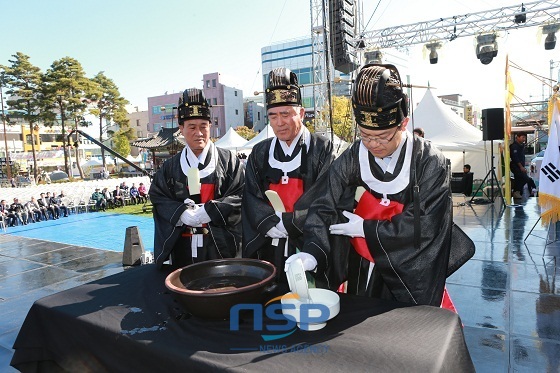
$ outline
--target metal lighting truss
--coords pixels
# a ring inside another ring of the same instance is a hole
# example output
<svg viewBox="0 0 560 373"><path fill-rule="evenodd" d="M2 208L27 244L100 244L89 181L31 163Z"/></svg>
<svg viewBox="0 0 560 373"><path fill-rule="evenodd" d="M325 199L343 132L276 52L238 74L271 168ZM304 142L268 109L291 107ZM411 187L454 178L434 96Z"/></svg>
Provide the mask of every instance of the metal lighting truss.
<svg viewBox="0 0 560 373"><path fill-rule="evenodd" d="M529 27L540 26L547 22L558 20L560 13L560 7L559 0L547 0L523 3L524 12L520 10L520 4L492 10L478 12L404 25L400 25L377 30L362 32L359 40L364 40L367 44L382 48L398 48L410 45L425 43L435 40L445 40L452 41L460 37L474 36L484 32L499 31ZM525 21L516 23L516 17L525 13Z"/></svg>
<svg viewBox="0 0 560 373"><path fill-rule="evenodd" d="M404 25L400 25L372 31L357 32L358 37L353 45L370 46L380 49L385 48L404 48L410 45L443 41L452 41L458 38L479 35L484 33L538 26L544 27L548 24L554 24L560 22L560 0L544 0L510 6L491 10L465 14L444 18ZM311 6L311 16L313 59L313 79L316 129L327 128L330 122L330 82L331 78L328 40L330 36L328 16L329 12L327 0L310 0Z"/></svg>
<svg viewBox="0 0 560 373"><path fill-rule="evenodd" d="M329 47L328 38L330 37L328 15L328 0L311 0L311 26L312 48L312 80L314 115L314 123L316 132L321 133L325 133L330 126L331 97L330 96L330 72Z"/></svg>

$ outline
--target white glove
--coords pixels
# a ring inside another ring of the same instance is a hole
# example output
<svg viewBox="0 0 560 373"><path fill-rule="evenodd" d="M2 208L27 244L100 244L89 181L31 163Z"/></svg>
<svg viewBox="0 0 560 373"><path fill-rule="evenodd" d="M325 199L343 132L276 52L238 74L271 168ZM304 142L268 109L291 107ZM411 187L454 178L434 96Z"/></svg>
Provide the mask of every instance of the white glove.
<svg viewBox="0 0 560 373"><path fill-rule="evenodd" d="M280 222L276 225L276 228L287 236L288 236L288 233L284 225L282 218L282 212L276 211L276 215L280 218Z"/></svg>
<svg viewBox="0 0 560 373"><path fill-rule="evenodd" d="M195 209L188 208L181 214L180 221L184 224L192 227L200 225L195 217L196 213L197 210Z"/></svg>
<svg viewBox="0 0 560 373"><path fill-rule="evenodd" d="M363 223L364 219L358 215L352 213L347 211L343 211L343 215L349 219L349 222L345 223L338 224L332 225L328 228L331 234L344 235L351 237L365 237L364 232Z"/></svg>
<svg viewBox="0 0 560 373"><path fill-rule="evenodd" d="M198 221L198 225L202 225L203 224L208 223L212 220L211 219L206 211L203 204L196 206L199 208L195 209L194 218Z"/></svg>
<svg viewBox="0 0 560 373"><path fill-rule="evenodd" d="M275 239L285 238L288 236L282 232L277 228L276 227L272 227L266 234L266 236Z"/></svg>
<svg viewBox="0 0 560 373"><path fill-rule="evenodd" d="M299 252L299 253L294 254L287 258L285 263L285 267L284 270L287 271L289 267L290 263L299 258L302 260L303 266L306 271L311 271L315 269L317 265L317 261L314 256L308 253L303 252Z"/></svg>

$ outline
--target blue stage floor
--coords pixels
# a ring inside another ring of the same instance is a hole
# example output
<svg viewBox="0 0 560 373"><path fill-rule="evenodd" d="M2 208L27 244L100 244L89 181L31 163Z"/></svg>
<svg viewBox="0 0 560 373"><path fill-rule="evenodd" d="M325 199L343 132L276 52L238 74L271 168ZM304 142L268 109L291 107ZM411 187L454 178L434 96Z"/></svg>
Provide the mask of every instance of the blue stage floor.
<svg viewBox="0 0 560 373"><path fill-rule="evenodd" d="M466 341L478 372L560 372L560 288L555 285L559 270L560 241L550 242L556 237L540 224L537 198L524 198L518 207L503 208L499 199L489 204L476 204L454 207L454 220L475 242L477 250L475 256L448 279L447 287L463 322ZM84 213L57 220L10 228L6 234L0 234L0 372L14 371L9 365L13 353L12 346L27 313L34 301L45 296L122 271L122 256L126 227L137 225L146 250L153 250L153 222L151 217L123 215L111 213ZM345 370L342 362L340 369Z"/></svg>
<svg viewBox="0 0 560 373"><path fill-rule="evenodd" d="M144 248L148 251L153 251L154 233L154 224L151 215L147 214L143 216L118 214L109 212L93 212L89 213L72 214L68 217L20 226L10 227L8 233L19 236L61 243L69 245L81 246L123 252L126 228L133 226L138 227Z"/></svg>

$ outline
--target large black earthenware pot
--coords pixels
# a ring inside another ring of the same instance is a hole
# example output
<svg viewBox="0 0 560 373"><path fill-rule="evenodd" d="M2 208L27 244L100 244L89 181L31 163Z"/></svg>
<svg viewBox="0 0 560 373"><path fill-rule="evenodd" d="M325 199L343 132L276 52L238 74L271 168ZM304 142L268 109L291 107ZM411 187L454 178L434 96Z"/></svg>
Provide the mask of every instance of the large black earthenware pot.
<svg viewBox="0 0 560 373"><path fill-rule="evenodd" d="M261 303L265 294L272 290L276 273L274 265L265 261L254 259L247 259L233 258L212 260L191 265L178 269L167 276L165 284L185 310L191 314L202 318L219 319L229 318L231 307L237 304L245 303Z"/></svg>

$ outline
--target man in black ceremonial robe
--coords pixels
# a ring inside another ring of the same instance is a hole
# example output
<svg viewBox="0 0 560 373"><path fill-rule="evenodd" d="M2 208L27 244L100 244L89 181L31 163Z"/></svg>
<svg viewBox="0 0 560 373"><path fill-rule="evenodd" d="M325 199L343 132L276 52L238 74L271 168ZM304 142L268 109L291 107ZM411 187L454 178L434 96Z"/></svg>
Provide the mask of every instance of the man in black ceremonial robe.
<svg viewBox="0 0 560 373"><path fill-rule="evenodd" d="M231 258L240 255L241 241L241 199L244 183L244 168L241 162L228 150L217 148L210 140L211 117L209 107L201 89L187 89L179 100L178 111L179 128L185 139L186 145L182 151L166 161L154 176L149 192L150 199L153 205L153 213L155 225L154 254L158 267L168 260L173 267L180 267L210 259Z"/></svg>
<svg viewBox="0 0 560 373"><path fill-rule="evenodd" d="M408 104L397 69L391 65L366 65L358 73L353 90L352 103L361 139L357 141L333 162L325 178L320 179L314 188L316 199L310 207L304 230L305 242L301 252L288 259L287 264L300 257L306 270L314 270L315 276L328 276L330 289L336 289L342 281L348 280L347 292L362 295L410 303L440 306L443 298L447 266L449 259L452 222L452 209L449 166L443 154L421 137L413 136L406 128L408 121ZM419 221L418 242L415 242L415 204ZM345 237L345 244L333 245L334 237Z"/></svg>
<svg viewBox="0 0 560 373"><path fill-rule="evenodd" d="M296 74L285 68L276 68L269 73L266 93L267 114L275 136L259 143L253 148L247 162L246 175L246 185L243 198L243 256L263 259L275 264L279 273L279 277L283 277L285 258L296 252L296 247L301 247L301 236L308 206L315 197L306 192L326 170L334 159L332 143L325 137L310 133L303 123L305 111L302 105L301 94ZM271 203L265 191L274 191L278 195L281 208Z"/></svg>

